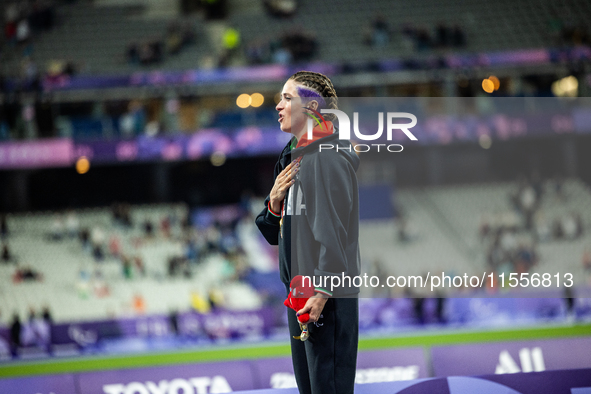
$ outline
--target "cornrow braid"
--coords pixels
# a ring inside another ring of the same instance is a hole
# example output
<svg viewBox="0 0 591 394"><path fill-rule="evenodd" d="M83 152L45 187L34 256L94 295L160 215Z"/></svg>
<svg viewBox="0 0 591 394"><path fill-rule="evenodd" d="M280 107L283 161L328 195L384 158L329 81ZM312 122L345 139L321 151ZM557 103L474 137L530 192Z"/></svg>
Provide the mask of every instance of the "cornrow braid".
<svg viewBox="0 0 591 394"><path fill-rule="evenodd" d="M295 81L295 82L315 91L322 97L324 98L326 104L323 108L332 109L338 109L338 98L331 80L323 74L310 71L299 71L289 78ZM336 116L332 114L324 114L324 119L332 121L336 119Z"/></svg>

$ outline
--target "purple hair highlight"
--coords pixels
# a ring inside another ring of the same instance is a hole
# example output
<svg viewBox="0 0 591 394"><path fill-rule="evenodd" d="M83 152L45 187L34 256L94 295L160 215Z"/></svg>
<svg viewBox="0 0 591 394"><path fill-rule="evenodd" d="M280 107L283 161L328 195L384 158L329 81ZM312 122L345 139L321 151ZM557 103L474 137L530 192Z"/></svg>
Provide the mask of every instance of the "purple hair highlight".
<svg viewBox="0 0 591 394"><path fill-rule="evenodd" d="M324 99L319 93L312 89L306 87L298 86L296 87L299 97L307 99L313 99L317 100L320 108L325 107L326 103ZM311 100L301 100L307 102Z"/></svg>

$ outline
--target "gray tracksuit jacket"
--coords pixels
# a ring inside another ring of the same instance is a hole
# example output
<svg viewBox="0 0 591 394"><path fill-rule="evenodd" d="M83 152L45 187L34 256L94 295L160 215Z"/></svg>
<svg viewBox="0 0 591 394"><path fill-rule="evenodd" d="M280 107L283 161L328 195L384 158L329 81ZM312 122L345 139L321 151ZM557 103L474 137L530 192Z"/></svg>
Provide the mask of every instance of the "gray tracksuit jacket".
<svg viewBox="0 0 591 394"><path fill-rule="evenodd" d="M337 133L316 140L306 146L290 150L290 143L284 148L275 167L274 178L293 160L300 160L295 182L290 188L283 203L281 215L274 214L268 209L269 195L265 201L265 207L256 218L256 224L268 242L273 245L279 245L280 273L282 282L288 286L292 278L298 274L311 277L317 292L336 297L347 297L356 296L360 289L352 285L353 277L360 274L359 231L359 203L356 171L359 165L359 159L350 142L338 139Z"/></svg>

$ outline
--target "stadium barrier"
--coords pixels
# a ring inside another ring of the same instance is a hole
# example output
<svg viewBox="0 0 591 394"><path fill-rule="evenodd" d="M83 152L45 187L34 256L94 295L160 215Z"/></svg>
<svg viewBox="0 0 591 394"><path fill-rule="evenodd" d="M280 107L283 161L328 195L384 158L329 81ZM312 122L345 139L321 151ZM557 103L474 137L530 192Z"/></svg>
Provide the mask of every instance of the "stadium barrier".
<svg viewBox="0 0 591 394"><path fill-rule="evenodd" d="M413 386L413 393L444 392L449 387L450 393L478 392L483 393L557 393L567 387L591 387L591 368L584 374L576 370L591 367L591 337L575 338L433 347L429 359L423 347L398 348L359 352L356 382L359 393L396 393ZM271 389L289 389L296 386L290 356L255 360L229 361L101 371L61 375L15 378L0 380L0 392L19 394L155 394L188 394L221 393L254 390L268 394L275 393ZM455 375L488 375L483 378L449 378ZM500 383L515 390L498 391ZM444 387L443 391L432 391L436 386ZM281 390L282 394L290 394L289 390ZM514 379L510 376L522 376Z"/></svg>

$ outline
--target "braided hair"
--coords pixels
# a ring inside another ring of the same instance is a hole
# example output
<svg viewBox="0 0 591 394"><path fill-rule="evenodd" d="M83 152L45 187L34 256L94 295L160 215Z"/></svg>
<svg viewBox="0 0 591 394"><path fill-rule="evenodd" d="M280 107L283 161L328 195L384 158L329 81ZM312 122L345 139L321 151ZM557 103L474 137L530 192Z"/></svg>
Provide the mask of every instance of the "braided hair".
<svg viewBox="0 0 591 394"><path fill-rule="evenodd" d="M338 109L338 100L337 95L331 80L326 76L320 73L309 71L298 71L288 79L294 80L297 83L311 90L319 95L323 100L319 103L322 108L331 109ZM333 120L337 117L333 114L322 114L326 120Z"/></svg>

